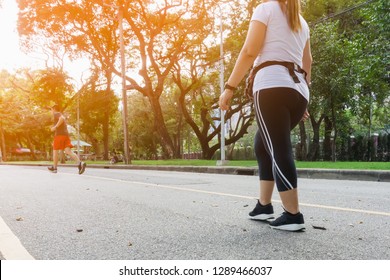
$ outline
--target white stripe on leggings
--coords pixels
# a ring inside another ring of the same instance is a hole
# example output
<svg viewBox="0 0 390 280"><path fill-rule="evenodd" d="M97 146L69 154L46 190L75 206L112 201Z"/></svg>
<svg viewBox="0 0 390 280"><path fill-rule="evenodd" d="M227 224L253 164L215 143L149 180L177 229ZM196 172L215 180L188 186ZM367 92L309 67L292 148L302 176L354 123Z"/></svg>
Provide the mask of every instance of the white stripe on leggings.
<svg viewBox="0 0 390 280"><path fill-rule="evenodd" d="M266 125L262 115L261 113L260 106L257 100L257 98L254 98L256 110L255 110L259 120L260 126L261 131L264 136L267 147L269 151L269 153L272 159L272 163L273 167L272 169L274 177L275 179L275 173L278 173L277 174L287 189L293 189L293 187L291 184L282 172L279 167L276 161L274 156L274 152L272 142L272 140L270 136Z"/></svg>

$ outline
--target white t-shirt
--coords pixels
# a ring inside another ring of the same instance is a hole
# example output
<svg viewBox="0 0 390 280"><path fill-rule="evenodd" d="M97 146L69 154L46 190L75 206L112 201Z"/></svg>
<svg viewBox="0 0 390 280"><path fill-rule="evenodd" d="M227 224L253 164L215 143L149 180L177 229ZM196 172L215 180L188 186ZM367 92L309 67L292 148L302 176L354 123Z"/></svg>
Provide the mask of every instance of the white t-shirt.
<svg viewBox="0 0 390 280"><path fill-rule="evenodd" d="M254 62L255 66L267 61L278 61L293 62L302 67L303 50L304 50L306 43L310 36L308 24L301 15L300 17L302 28L299 32L293 32L289 26L286 15L283 12L278 1L271 0L256 7L251 20L258 21L265 24L267 27L264 44L261 52ZM309 90L303 74L295 72L301 83L295 83L290 75L286 67L278 65L273 65L264 68L259 71L255 78L253 92L268 88L281 87L287 87L295 89L299 92L309 101Z"/></svg>

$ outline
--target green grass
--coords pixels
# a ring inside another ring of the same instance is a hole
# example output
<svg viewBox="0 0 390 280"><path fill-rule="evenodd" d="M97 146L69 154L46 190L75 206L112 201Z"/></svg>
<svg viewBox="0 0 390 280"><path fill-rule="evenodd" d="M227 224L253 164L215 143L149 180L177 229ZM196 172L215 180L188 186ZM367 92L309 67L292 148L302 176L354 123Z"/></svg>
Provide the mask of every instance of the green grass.
<svg viewBox="0 0 390 280"><path fill-rule="evenodd" d="M390 162L303 162L297 161L296 164L297 168L330 169L349 169L372 170L390 170ZM183 160L179 159L177 160L133 160L132 163L134 165L152 165L159 166L163 165L186 166L216 166L218 161L212 160ZM228 161L227 166L252 167L257 167L257 162L253 160L251 161ZM21 162L8 162L12 163L47 164L51 164L51 162L45 161L25 161ZM109 161L87 161L87 164L109 164ZM122 163L118 163L119 165Z"/></svg>
<svg viewBox="0 0 390 280"><path fill-rule="evenodd" d="M213 160L186 160L179 159L175 160L134 160L132 163L136 165L166 165L185 166L216 166L217 161Z"/></svg>
<svg viewBox="0 0 390 280"><path fill-rule="evenodd" d="M350 169L373 170L390 170L390 162L296 162L297 169L298 168L310 168L331 169Z"/></svg>
<svg viewBox="0 0 390 280"><path fill-rule="evenodd" d="M390 162L303 162L297 161L296 164L297 168L310 168L333 169L346 169L379 170L390 170ZM189 166L187 165L196 166L216 166L217 161L213 160L161 160L155 161L133 161L132 164L137 165L176 165ZM257 167L257 161L228 161L228 166L253 167Z"/></svg>

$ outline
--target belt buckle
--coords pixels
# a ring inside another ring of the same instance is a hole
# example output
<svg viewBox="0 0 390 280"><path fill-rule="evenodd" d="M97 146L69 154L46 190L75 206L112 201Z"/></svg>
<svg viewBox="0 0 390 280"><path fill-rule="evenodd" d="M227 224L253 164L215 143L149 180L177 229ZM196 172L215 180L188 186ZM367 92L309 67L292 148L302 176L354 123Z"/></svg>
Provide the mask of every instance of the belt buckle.
<svg viewBox="0 0 390 280"><path fill-rule="evenodd" d="M299 67L300 69L299 65L298 65L294 63L294 70L298 72L299 72Z"/></svg>

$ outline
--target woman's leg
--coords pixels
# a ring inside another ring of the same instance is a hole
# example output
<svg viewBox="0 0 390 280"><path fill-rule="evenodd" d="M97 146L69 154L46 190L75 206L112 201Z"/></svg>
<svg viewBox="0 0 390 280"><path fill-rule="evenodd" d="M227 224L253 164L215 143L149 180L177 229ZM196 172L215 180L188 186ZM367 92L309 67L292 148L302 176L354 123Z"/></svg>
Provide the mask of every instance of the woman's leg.
<svg viewBox="0 0 390 280"><path fill-rule="evenodd" d="M275 183L273 176L272 169L272 163L270 157L265 148L259 130L258 130L255 136L254 143L255 153L259 168L260 185L259 186L259 201L262 205L266 205L272 203L272 196Z"/></svg>
<svg viewBox="0 0 390 280"><path fill-rule="evenodd" d="M297 189L297 177L290 136L290 131L298 123L306 108L307 104L306 100L295 90L283 88L274 88L260 91L255 97L255 106L257 117L259 123L260 131L265 148L271 159L272 172L285 209L288 212L295 214L299 212Z"/></svg>

